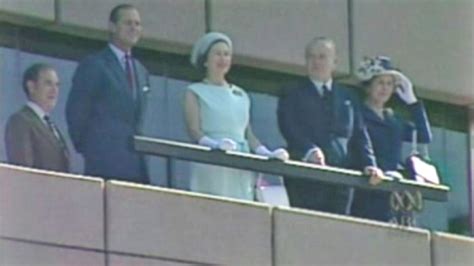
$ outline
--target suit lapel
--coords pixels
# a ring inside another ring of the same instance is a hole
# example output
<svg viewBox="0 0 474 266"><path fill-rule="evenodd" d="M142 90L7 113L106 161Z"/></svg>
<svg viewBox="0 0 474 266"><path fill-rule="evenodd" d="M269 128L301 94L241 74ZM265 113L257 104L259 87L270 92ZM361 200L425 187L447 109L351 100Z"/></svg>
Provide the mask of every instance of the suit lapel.
<svg viewBox="0 0 474 266"><path fill-rule="evenodd" d="M43 137L43 139L47 139L52 145L65 149L63 146L54 134L48 127L38 116L32 109L26 106L25 106L22 111L29 119L34 127L37 128Z"/></svg>
<svg viewBox="0 0 474 266"><path fill-rule="evenodd" d="M367 106L368 105L363 104L362 110L365 121L387 127L391 127L394 123L393 122L394 118L391 116L384 113L384 119L383 119L377 115L374 111Z"/></svg>
<svg viewBox="0 0 474 266"><path fill-rule="evenodd" d="M313 95L313 97L316 97L320 100L322 100L322 98L318 91L318 90L315 85L310 79L306 79L306 85L304 87L306 88L309 95Z"/></svg>
<svg viewBox="0 0 474 266"><path fill-rule="evenodd" d="M62 142L60 144L63 150L66 157L67 158L69 158L69 148L68 150L67 145L65 139L63 135L59 129L57 129L59 136L60 140L58 141Z"/></svg>
<svg viewBox="0 0 474 266"><path fill-rule="evenodd" d="M118 82L119 86L112 86L114 90L115 89L120 93L127 96L133 103L133 96L131 92L127 87L128 82L125 71L122 66L117 57L112 50L108 47L106 47L104 52L104 56L106 63L112 74Z"/></svg>
<svg viewBox="0 0 474 266"><path fill-rule="evenodd" d="M335 82L334 83L333 81L331 90L332 92L332 100L333 110L340 111L341 107L344 105L344 101L349 100L344 97L343 98L342 92Z"/></svg>

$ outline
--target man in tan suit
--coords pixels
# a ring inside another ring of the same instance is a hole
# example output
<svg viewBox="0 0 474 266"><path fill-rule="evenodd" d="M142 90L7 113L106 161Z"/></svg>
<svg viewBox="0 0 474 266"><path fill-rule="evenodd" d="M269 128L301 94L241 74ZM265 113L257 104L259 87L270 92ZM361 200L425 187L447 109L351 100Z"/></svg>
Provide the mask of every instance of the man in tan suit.
<svg viewBox="0 0 474 266"><path fill-rule="evenodd" d="M31 66L26 70L23 76L23 88L27 96L28 100L25 106L10 117L6 125L5 140L8 162L13 164L49 170L67 172L69 171L69 159L67 146L61 133L51 120L49 114L54 108L56 104L59 92L59 79L55 70L50 65L39 63Z"/></svg>

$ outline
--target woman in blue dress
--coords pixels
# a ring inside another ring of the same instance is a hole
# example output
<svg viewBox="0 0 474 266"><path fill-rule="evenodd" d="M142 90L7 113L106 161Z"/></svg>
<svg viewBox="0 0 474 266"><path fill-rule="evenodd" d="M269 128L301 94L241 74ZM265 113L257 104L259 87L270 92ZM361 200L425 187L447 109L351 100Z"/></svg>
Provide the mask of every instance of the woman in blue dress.
<svg viewBox="0 0 474 266"><path fill-rule="evenodd" d="M213 149L232 150L243 152L254 152L261 155L284 160L288 159L288 153L283 148L271 151L259 142L253 133L249 123L250 115L250 99L246 92L238 86L229 83L226 79L226 75L231 68L232 60L232 43L229 37L221 33L213 32L204 35L195 43L191 56L191 64L206 75L201 82L191 84L185 94L184 107L187 129L192 140L202 145L207 146ZM192 191L247 200L254 200L255 194L255 173L243 170L205 164L191 163L190 191Z"/></svg>
<svg viewBox="0 0 474 266"><path fill-rule="evenodd" d="M418 143L431 143L432 136L429 123L424 106L417 98L414 92L412 83L404 74L396 70L392 66L390 58L383 56L378 56L373 58L367 58L361 63L357 73L364 91L364 104L362 108L362 114L368 130L373 147L378 167L386 172L399 170L402 153L402 145L404 141L412 141L413 133L416 129ZM389 221L392 217L389 202L389 193L384 192L356 190L352 207L352 215L360 217L382 221ZM408 121L395 114L392 109L386 107L387 103L394 93L401 100L409 113L412 121Z"/></svg>

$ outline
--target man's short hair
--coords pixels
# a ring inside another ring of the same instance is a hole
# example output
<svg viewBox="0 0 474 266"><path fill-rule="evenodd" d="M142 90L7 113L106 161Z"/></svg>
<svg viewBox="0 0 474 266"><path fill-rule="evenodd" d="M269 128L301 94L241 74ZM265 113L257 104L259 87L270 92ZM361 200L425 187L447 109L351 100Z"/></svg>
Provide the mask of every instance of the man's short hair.
<svg viewBox="0 0 474 266"><path fill-rule="evenodd" d="M109 17L109 21L115 24L118 22L121 10L130 9L135 9L137 8L133 5L129 4L122 4L115 6L111 11Z"/></svg>
<svg viewBox="0 0 474 266"><path fill-rule="evenodd" d="M336 51L336 46L334 40L333 40L330 38L323 36L319 36L321 37L316 37L314 38L306 45L305 50L305 58L308 58L310 51L313 47L320 43L327 43L333 46L334 47L334 51Z"/></svg>
<svg viewBox="0 0 474 266"><path fill-rule="evenodd" d="M42 71L49 70L54 70L54 69L51 65L44 63L35 63L26 69L23 75L23 81L22 83L24 91L29 98L29 93L27 85L28 80L29 81L37 81L39 76Z"/></svg>

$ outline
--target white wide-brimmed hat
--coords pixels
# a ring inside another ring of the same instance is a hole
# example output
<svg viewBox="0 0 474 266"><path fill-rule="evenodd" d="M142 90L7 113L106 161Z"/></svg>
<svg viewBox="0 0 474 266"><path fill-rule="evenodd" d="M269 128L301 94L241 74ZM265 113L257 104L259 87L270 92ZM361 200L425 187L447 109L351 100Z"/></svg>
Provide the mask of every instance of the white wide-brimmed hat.
<svg viewBox="0 0 474 266"><path fill-rule="evenodd" d="M232 50L232 42L228 36L222 33L218 32L211 32L202 36L194 45L191 54L190 60L191 64L197 68L201 68L205 60L202 60L203 57L206 56L211 46L217 42L225 42Z"/></svg>
<svg viewBox="0 0 474 266"><path fill-rule="evenodd" d="M365 57L361 62L357 70L356 74L360 81L367 81L371 80L375 76L389 74L394 75L398 80L402 74L392 66L390 57L384 56L377 56L373 57Z"/></svg>

